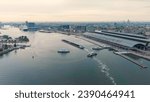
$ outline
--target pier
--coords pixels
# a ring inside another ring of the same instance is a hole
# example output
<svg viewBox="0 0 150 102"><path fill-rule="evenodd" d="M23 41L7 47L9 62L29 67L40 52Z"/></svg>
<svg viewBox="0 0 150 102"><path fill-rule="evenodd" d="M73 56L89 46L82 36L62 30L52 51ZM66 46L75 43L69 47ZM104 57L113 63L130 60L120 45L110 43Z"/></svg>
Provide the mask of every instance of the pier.
<svg viewBox="0 0 150 102"><path fill-rule="evenodd" d="M128 53L126 52L114 52L114 54L118 55L133 63L141 67L142 68L147 68L147 66L145 66L136 61L129 58L122 54Z"/></svg>
<svg viewBox="0 0 150 102"><path fill-rule="evenodd" d="M83 46L73 42L66 40L63 39L62 41L75 47L82 49L84 49L84 47Z"/></svg>
<svg viewBox="0 0 150 102"><path fill-rule="evenodd" d="M122 54L129 54L131 52L115 52L113 53Z"/></svg>

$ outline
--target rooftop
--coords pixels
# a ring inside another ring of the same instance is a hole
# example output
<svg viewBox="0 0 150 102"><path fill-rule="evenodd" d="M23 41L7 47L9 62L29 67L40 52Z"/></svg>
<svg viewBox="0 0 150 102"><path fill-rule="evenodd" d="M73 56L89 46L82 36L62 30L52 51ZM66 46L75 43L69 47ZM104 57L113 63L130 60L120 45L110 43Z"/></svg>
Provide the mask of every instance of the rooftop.
<svg viewBox="0 0 150 102"><path fill-rule="evenodd" d="M122 38L115 37L113 36L108 36L104 34L91 33L87 32L83 34L83 35L92 37L100 39L114 43L128 47L133 47L138 44L146 45L145 44L144 42L140 42L135 40L131 40Z"/></svg>
<svg viewBox="0 0 150 102"><path fill-rule="evenodd" d="M131 40L144 43L150 43L150 39L147 38L143 36L139 35L132 34L124 33L108 32L106 34L106 30L105 32L103 31L95 31L95 33L102 35L110 36L113 37L117 38L121 39L119 38ZM141 38L140 39L140 37L141 37ZM143 37L143 38L142 39L142 37Z"/></svg>

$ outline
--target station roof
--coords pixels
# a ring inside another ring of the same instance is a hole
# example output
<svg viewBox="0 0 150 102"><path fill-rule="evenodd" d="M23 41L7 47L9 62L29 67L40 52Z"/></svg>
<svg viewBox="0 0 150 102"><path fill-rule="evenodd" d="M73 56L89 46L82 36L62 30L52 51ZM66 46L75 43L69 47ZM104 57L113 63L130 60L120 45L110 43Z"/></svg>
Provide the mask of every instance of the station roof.
<svg viewBox="0 0 150 102"><path fill-rule="evenodd" d="M145 43L144 42L134 41L136 40L131 40L120 38L115 37L111 36L104 35L95 33L91 33L87 32L82 35L84 35L96 38L107 41L118 44L123 46L130 47L130 48L136 46L134 45L140 44L145 45Z"/></svg>
<svg viewBox="0 0 150 102"><path fill-rule="evenodd" d="M150 39L145 39L131 36L126 35L125 37L125 34L120 34L110 33L106 33L102 31L96 31L95 33L102 35L110 36L118 38L126 39L140 42L146 43L150 43Z"/></svg>
<svg viewBox="0 0 150 102"><path fill-rule="evenodd" d="M143 35L135 34L129 33L117 32L110 31L106 31L102 30L104 31L100 31L106 33L110 33L124 36L128 36L136 38L147 39L147 37Z"/></svg>

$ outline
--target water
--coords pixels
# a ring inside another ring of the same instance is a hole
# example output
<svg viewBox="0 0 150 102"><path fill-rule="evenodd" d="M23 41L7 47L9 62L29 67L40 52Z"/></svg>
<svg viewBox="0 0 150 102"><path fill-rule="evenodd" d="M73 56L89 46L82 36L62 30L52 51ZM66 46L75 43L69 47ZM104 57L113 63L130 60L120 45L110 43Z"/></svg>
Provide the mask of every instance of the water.
<svg viewBox="0 0 150 102"><path fill-rule="evenodd" d="M87 58L87 53L90 52L92 47L95 47L95 45L80 39L76 38L73 36L69 36L61 34L53 33L28 32L23 32L15 28L11 28L7 30L0 30L3 34L9 35L13 37L17 37L23 35L29 36L31 46L30 48L22 49L16 50L18 51L13 51L0 57L0 85L11 85L111 85L115 84L120 85L127 85L146 84L150 84L150 61L138 58L129 55L131 58L138 61L149 67L148 69L143 69L121 57L116 55L111 51L106 50L98 51L98 56L94 58ZM87 48L83 50L74 47L61 41L63 39L67 39L81 44ZM58 54L57 51L61 48L66 48L70 50L70 54ZM31 57L34 56L34 59Z"/></svg>

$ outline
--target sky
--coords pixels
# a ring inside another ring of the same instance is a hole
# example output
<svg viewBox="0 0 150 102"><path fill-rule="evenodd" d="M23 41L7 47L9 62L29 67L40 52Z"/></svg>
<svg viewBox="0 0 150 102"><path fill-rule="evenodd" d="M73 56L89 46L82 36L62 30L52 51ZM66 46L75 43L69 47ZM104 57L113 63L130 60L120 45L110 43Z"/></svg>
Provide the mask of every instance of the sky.
<svg viewBox="0 0 150 102"><path fill-rule="evenodd" d="M150 21L150 0L0 0L0 20L1 22L22 21L36 21L43 22L47 21L52 22L91 22L120 21L127 21L128 19L131 21Z"/></svg>

